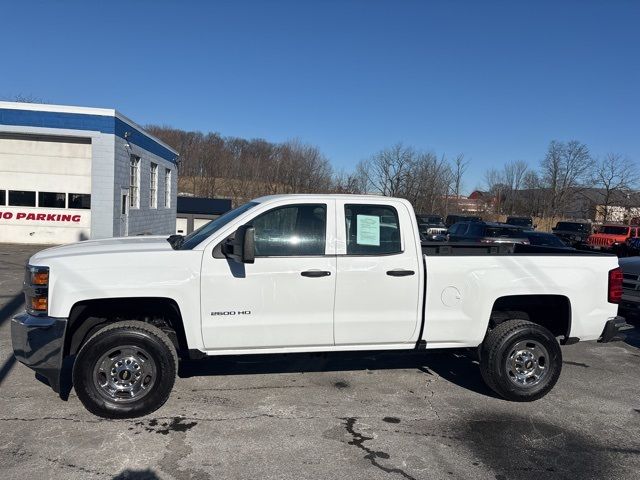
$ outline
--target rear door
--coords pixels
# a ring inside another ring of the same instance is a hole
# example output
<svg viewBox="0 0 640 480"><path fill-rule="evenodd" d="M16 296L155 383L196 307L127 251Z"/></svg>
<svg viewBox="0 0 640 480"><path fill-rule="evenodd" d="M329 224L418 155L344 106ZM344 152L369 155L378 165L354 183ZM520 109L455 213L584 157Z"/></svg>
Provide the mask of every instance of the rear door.
<svg viewBox="0 0 640 480"><path fill-rule="evenodd" d="M389 203L373 200L359 202L339 199L336 204L338 241L337 250L337 279L334 318L334 333L336 345L396 344L415 341L421 316L421 284L422 280L421 251L411 217L412 211L403 202Z"/></svg>

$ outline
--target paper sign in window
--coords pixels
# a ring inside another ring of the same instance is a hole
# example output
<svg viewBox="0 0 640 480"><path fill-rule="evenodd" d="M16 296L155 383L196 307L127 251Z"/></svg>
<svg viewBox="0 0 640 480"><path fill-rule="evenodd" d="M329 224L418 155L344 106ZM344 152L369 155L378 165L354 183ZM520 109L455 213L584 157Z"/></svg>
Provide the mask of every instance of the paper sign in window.
<svg viewBox="0 0 640 480"><path fill-rule="evenodd" d="M357 215L357 234L356 243L360 245L380 246L380 217L368 215Z"/></svg>

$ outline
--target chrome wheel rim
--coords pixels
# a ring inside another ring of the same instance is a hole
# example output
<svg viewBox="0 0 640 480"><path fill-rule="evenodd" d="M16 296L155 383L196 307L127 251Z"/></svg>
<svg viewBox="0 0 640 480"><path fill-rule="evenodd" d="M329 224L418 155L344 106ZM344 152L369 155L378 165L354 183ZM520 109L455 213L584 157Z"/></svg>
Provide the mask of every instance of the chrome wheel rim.
<svg viewBox="0 0 640 480"><path fill-rule="evenodd" d="M155 362L149 353L140 346L126 345L113 348L99 358L95 365L93 377L95 386L100 394L108 401L120 403L130 403L138 400L145 396L153 387L156 381L157 371Z"/></svg>
<svg viewBox="0 0 640 480"><path fill-rule="evenodd" d="M520 387L531 388L541 383L546 376L549 369L549 354L545 347L537 341L529 340L525 340L517 343L511 348L506 359L506 369L511 382Z"/></svg>

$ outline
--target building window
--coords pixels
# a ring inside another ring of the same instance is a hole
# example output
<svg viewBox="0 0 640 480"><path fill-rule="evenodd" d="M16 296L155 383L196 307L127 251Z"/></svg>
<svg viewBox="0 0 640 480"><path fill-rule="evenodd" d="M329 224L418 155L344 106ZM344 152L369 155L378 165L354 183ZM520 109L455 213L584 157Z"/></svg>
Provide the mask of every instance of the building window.
<svg viewBox="0 0 640 480"><path fill-rule="evenodd" d="M33 191L15 191L9 190L9 206L19 206L36 207L36 193Z"/></svg>
<svg viewBox="0 0 640 480"><path fill-rule="evenodd" d="M150 202L149 204L150 208L157 208L157 197L158 175L158 165L154 163L150 163Z"/></svg>
<svg viewBox="0 0 640 480"><path fill-rule="evenodd" d="M38 206L44 208L66 208L66 193L48 192L38 192Z"/></svg>
<svg viewBox="0 0 640 480"><path fill-rule="evenodd" d="M169 169L165 169L165 174L164 197L164 207L166 208L170 208L171 206L171 170Z"/></svg>
<svg viewBox="0 0 640 480"><path fill-rule="evenodd" d="M139 190L140 184L140 177L139 173L140 163L140 157L135 155L131 155L130 160L130 186L129 184L130 192L130 208L139 208L140 204Z"/></svg>
<svg viewBox="0 0 640 480"><path fill-rule="evenodd" d="M4 190L0 190L0 205L4 206L6 203L6 191Z"/></svg>
<svg viewBox="0 0 640 480"><path fill-rule="evenodd" d="M68 208L73 209L91 209L91 194L85 194L69 193L68 204Z"/></svg>

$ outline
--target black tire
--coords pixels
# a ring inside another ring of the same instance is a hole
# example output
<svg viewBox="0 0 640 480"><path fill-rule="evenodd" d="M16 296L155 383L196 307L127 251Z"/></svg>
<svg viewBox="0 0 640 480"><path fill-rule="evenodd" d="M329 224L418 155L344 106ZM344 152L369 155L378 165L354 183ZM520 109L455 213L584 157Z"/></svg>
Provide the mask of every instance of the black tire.
<svg viewBox="0 0 640 480"><path fill-rule="evenodd" d="M562 366L562 353L558 342L549 330L537 324L525 320L513 319L499 324L489 332L480 348L480 370L485 383L500 396L508 400L521 402L538 400L547 394L556 383L560 375Z"/></svg>
<svg viewBox="0 0 640 480"><path fill-rule="evenodd" d="M167 400L174 384L178 362L176 350L168 336L158 328L140 321L124 321L108 325L98 331L83 344L76 357L73 369L73 383L78 397L88 411L100 417L113 419L132 418L146 415L160 408Z"/></svg>

